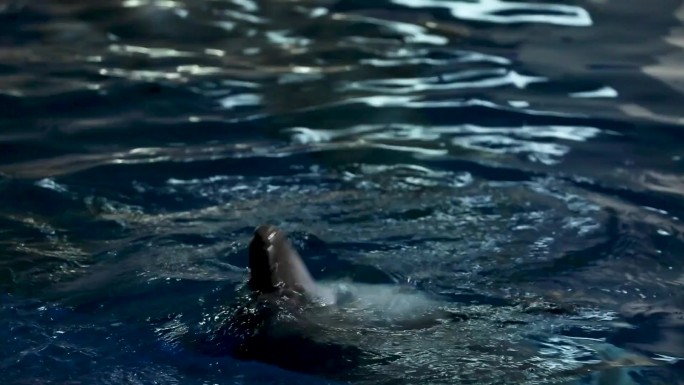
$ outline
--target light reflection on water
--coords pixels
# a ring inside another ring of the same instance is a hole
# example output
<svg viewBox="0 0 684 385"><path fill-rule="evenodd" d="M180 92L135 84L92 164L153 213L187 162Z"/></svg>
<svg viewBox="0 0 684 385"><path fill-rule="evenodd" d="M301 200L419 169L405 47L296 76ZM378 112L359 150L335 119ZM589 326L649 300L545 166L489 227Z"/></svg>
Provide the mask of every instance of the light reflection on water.
<svg viewBox="0 0 684 385"><path fill-rule="evenodd" d="M0 379L10 383L44 382L204 384L238 380L244 383L423 383L634 384L681 383L682 239L682 158L676 61L680 21L668 6L650 7L595 1L550 2L397 0L369 2L351 0L261 1L242 0L184 1L128 0L124 1L13 3L0 10L5 47L0 50L0 196L0 251L0 337L14 342L0 361ZM357 348L367 360L340 372L301 367L288 371L266 351L255 363L237 360L230 354L207 356L196 343L213 323L224 325L246 275L245 247L253 227L271 221L289 230L317 279L382 285L374 293L404 288L437 301L436 308L456 314L458 320L410 331L364 320L363 311L310 313L308 323L288 324L298 337L311 337L295 349L270 341L281 356L311 356L335 364L334 347ZM628 28L634 14L645 27Z"/></svg>
<svg viewBox="0 0 684 385"><path fill-rule="evenodd" d="M396 4L417 8L447 8L456 19L478 21L492 23L546 23L565 26L588 27L592 25L592 21L588 12L581 7L557 4L541 4L494 0L486 0L459 2L451 2L435 0L391 0Z"/></svg>

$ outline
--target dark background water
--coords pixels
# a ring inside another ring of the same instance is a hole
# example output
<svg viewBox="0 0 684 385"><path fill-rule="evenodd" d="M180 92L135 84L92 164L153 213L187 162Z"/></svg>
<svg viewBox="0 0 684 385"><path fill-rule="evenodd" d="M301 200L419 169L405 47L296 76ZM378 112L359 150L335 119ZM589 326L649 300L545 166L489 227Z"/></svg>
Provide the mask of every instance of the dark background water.
<svg viewBox="0 0 684 385"><path fill-rule="evenodd" d="M640 384L684 384L684 258L684 135L683 126L684 11L679 1L594 0L509 2L501 1L376 0L50 1L5 1L0 6L0 284L0 381L4 384L109 384L320 383L337 380L373 383L373 374L411 383L552 383L560 372L610 351L642 360L622 373ZM399 346L367 341L364 348L424 366L416 373L368 365L339 375L311 375L227 356L207 356L181 342L223 303L229 303L246 276L246 245L253 227L268 220L289 230L317 278L350 278L363 282L412 285L426 294L445 296L455 305L505 320L521 316L506 310L512 302L547 301L580 309L573 315L527 314L526 326L497 329L481 320L418 338L443 344L438 349L387 330L374 331ZM562 380L591 381L590 372L611 372L600 365ZM520 363L537 368L538 376L520 378ZM515 353L491 352L508 343Z"/></svg>

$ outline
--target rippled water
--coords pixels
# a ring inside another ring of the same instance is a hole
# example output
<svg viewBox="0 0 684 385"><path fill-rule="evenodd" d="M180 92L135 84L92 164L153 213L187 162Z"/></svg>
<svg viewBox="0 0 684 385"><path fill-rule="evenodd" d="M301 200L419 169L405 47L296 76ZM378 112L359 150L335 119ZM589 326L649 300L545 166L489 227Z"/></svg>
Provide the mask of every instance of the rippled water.
<svg viewBox="0 0 684 385"><path fill-rule="evenodd" d="M3 384L308 384L350 382L357 384L684 384L684 204L683 7L678 1L571 0L567 1L439 0L119 0L6 1L0 7L0 233L0 339L5 340L0 358L0 379ZM246 246L254 226L267 221L288 229L316 278L413 289L461 316L459 320L411 330L366 324L339 326L337 314L318 314L296 339L269 342L250 359L208 351L195 343L229 320L247 276ZM340 365L348 352L355 352L352 365Z"/></svg>

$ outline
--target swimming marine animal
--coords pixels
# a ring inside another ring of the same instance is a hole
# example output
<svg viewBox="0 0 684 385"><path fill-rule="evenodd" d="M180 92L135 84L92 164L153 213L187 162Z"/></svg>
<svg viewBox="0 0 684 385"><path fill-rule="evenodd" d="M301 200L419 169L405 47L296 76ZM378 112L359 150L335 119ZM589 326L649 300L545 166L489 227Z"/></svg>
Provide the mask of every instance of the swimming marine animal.
<svg viewBox="0 0 684 385"><path fill-rule="evenodd" d="M256 228L254 235L249 245L249 260L250 278L248 284L250 290L268 296L283 296L301 303L305 301L329 304L333 301L329 292L321 289L314 280L299 254L294 248L285 232L271 225L262 225Z"/></svg>
<svg viewBox="0 0 684 385"><path fill-rule="evenodd" d="M263 299L278 301L281 305L307 308L305 313L299 312L302 318L314 322L320 321L328 325L336 322L339 326L348 325L353 328L355 324L373 325L371 324L410 329L429 327L439 321L455 318L461 321L463 315L455 315L453 311L444 311L444 303L412 288L399 285L368 284L346 281L328 281L316 282L284 231L272 225L265 224L256 228L249 246L249 259L250 277L248 283L249 289Z"/></svg>
<svg viewBox="0 0 684 385"><path fill-rule="evenodd" d="M441 365L445 357L451 357L446 362L471 362L466 357L481 355L481 366L499 370L497 358L503 351L514 361L520 354L521 365L535 366L524 359L526 352L534 355L534 345L522 344L520 339L505 340L527 329L527 321L547 315L565 315L563 307L536 303L494 307L488 310L478 305L457 304L400 284L368 284L356 282L315 280L285 231L266 223L256 228L248 247L249 278L247 284L249 301L242 303L224 319L226 323L204 343L211 346L240 359L261 361L287 369L352 382L383 384L404 383L391 374L409 373L417 379L424 379L434 375L459 374L452 364ZM609 369L591 378L592 383L603 385L606 378L617 379L616 385L632 385L624 367L632 361L608 357L600 362L577 368L549 370L548 378L567 379L566 385L580 385L583 380L576 380L590 369L598 370ZM405 355L427 357L433 362L432 366L414 366L413 360L402 360ZM497 314L512 316L510 320L492 316ZM526 371L515 371L522 381ZM455 350L453 343L464 343Z"/></svg>

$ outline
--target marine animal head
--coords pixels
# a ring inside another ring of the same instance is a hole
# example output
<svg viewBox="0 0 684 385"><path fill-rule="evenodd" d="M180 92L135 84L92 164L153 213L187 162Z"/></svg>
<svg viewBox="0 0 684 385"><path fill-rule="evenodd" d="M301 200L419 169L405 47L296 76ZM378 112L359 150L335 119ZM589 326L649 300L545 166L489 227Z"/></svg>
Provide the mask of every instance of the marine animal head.
<svg viewBox="0 0 684 385"><path fill-rule="evenodd" d="M249 288L253 291L264 294L275 293L289 295L298 295L310 298L315 297L316 284L297 251L293 247L286 233L272 225L265 224L256 228L252 239L249 245L249 267L250 271Z"/></svg>

